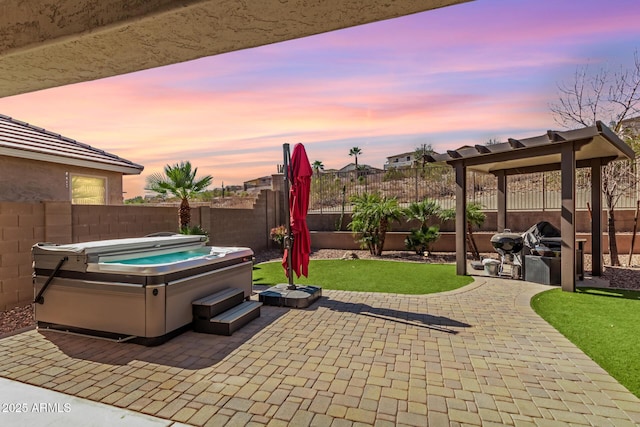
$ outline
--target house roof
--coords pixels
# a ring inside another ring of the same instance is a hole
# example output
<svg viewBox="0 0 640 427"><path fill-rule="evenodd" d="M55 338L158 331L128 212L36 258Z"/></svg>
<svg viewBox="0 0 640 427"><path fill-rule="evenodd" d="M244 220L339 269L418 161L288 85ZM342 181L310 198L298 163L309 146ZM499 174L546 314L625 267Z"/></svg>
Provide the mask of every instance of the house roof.
<svg viewBox="0 0 640 427"><path fill-rule="evenodd" d="M356 170L356 166L355 163L349 163L343 167L336 172L350 172ZM361 164L357 166L362 170L366 170L373 171L377 170L380 171L381 169L373 167L367 164ZM329 172L327 171L325 170L325 172Z"/></svg>
<svg viewBox="0 0 640 427"><path fill-rule="evenodd" d="M412 156L416 155L415 154L415 151L410 151L412 152L407 152L399 154L395 154L390 156L385 157L388 159L399 157Z"/></svg>
<svg viewBox="0 0 640 427"><path fill-rule="evenodd" d="M33 125L0 114L0 155L64 164L122 173L127 175L140 174L145 167L115 155Z"/></svg>
<svg viewBox="0 0 640 427"><path fill-rule="evenodd" d="M455 150L449 150L444 154L435 154L427 157L429 161L443 161L453 165L461 163L470 170L487 173L495 173L499 171L504 171L508 174L517 174L560 169L562 145L573 144L576 148L575 157L578 167L589 165L591 160L598 158L603 165L612 160L634 159L634 151L626 144L612 131L599 120L596 125L579 129L564 131L549 131L544 135L518 140L510 138L508 142L488 145L465 146Z"/></svg>

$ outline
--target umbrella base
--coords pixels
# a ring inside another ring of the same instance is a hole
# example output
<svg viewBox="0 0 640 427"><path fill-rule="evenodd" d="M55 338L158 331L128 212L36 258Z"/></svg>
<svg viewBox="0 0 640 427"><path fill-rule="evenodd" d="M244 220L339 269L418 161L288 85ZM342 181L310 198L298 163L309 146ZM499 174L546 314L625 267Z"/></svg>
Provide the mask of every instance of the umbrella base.
<svg viewBox="0 0 640 427"><path fill-rule="evenodd" d="M259 301L265 305L290 307L295 308L306 308L322 296L322 288L317 286L297 286L295 290L288 289L289 284L279 284L259 293Z"/></svg>

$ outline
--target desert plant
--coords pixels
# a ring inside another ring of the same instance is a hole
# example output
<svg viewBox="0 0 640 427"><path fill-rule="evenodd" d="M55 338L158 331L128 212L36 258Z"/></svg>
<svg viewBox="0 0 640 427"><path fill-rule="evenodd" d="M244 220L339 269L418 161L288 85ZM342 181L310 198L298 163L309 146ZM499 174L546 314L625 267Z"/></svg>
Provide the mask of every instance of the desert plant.
<svg viewBox="0 0 640 427"><path fill-rule="evenodd" d="M270 236L271 240L277 243L282 250L284 247L284 241L287 234L287 230L285 226L286 225L280 225L280 226L272 228L270 231Z"/></svg>
<svg viewBox="0 0 640 427"><path fill-rule="evenodd" d="M209 237L209 232L201 227L200 225L195 225L193 226L185 226L181 228L180 227L179 233L185 235L203 235Z"/></svg>
<svg viewBox="0 0 640 427"><path fill-rule="evenodd" d="M439 238L439 226L435 225L431 226L427 225L429 220L440 215L442 210L439 204L435 201L427 198L419 202L413 202L403 211L408 221L417 220L420 224L419 228L411 230L411 234L405 239L405 247L410 250L414 250L418 254L423 255L425 254L430 255L430 245Z"/></svg>
<svg viewBox="0 0 640 427"><path fill-rule="evenodd" d="M409 236L405 240L405 246L407 249L415 251L416 254L429 256L431 251L431 244L439 238L439 226L435 225L424 228L423 227L412 230Z"/></svg>
<svg viewBox="0 0 640 427"><path fill-rule="evenodd" d="M435 201L427 198L419 202L413 202L406 208L404 212L408 220L419 220L421 229L427 227L427 222L432 218L438 217L442 211L441 206Z"/></svg>
<svg viewBox="0 0 640 427"><path fill-rule="evenodd" d="M402 216L402 210L398 204L397 199L384 197L377 193L365 193L351 197L351 202L353 206L352 221L348 224L348 228L357 236L357 240L363 249L369 249L370 253L378 256L382 254L387 231L391 230L391 222L399 220Z"/></svg>

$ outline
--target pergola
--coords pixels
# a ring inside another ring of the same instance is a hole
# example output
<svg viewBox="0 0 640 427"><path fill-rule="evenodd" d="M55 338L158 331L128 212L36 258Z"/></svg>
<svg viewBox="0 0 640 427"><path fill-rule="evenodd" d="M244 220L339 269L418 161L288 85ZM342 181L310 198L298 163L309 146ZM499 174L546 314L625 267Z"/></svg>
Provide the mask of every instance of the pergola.
<svg viewBox="0 0 640 427"><path fill-rule="evenodd" d="M512 175L557 170L561 170L561 286L564 291L575 291L577 261L576 257L575 208L575 194L576 168L591 167L592 243L592 276L602 275L602 167L614 160L634 159L634 151L599 120L595 126L566 131L549 131L543 135L525 139L509 139L508 142L489 145L468 146L427 157L429 162L446 162L456 170L456 270L458 275L467 275L466 248L466 202L467 170L494 174L497 178L497 227L500 232L507 227L507 176Z"/></svg>

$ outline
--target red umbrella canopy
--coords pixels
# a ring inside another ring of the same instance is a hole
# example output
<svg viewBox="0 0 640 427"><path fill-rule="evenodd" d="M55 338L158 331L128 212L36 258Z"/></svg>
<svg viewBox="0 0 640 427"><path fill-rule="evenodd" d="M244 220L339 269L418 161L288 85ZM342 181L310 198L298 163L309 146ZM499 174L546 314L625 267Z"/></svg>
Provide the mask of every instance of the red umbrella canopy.
<svg viewBox="0 0 640 427"><path fill-rule="evenodd" d="M292 269L299 278L301 274L308 278L308 273L309 255L311 251L310 235L306 220L308 210L311 178L313 171L307 156L304 146L299 143L294 146L288 170L288 178L291 183L289 197L290 222L291 232L293 236L292 261ZM285 251L283 262L287 276L287 251Z"/></svg>

